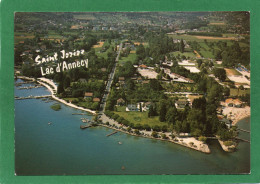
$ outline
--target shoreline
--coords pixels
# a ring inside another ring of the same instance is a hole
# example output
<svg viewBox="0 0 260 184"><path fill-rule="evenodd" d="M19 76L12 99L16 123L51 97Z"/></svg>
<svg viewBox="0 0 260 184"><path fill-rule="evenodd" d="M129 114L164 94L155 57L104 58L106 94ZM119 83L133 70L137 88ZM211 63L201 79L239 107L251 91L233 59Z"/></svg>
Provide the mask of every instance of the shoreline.
<svg viewBox="0 0 260 184"><path fill-rule="evenodd" d="M228 119L230 119L232 121L232 125L236 125L237 123L243 119L244 119L251 116L251 110L249 106L246 106L241 108L231 107L225 107L225 109L223 109L223 115L226 115Z"/></svg>
<svg viewBox="0 0 260 184"><path fill-rule="evenodd" d="M34 78L30 78L25 76L19 76L16 78L28 80L33 80L31 81L36 82L42 85L48 89L51 93L51 97L55 100L68 106L73 108L87 112L88 112L95 115L96 113L96 112L89 109L88 109L74 105L74 104L66 102L65 100L59 98L54 95L55 92L54 91L50 86L51 85L56 91L57 89L57 88L55 84L53 82L46 78L38 78L38 80L36 80ZM39 81L40 80L41 80L43 80L42 81ZM47 83L48 83L49 84L45 84ZM42 82L43 81L44 81L44 82ZM44 83L45 82L46 82L46 83Z"/></svg>
<svg viewBox="0 0 260 184"><path fill-rule="evenodd" d="M122 132L129 135L139 137L153 139L163 141L165 141L177 144L185 147L188 148L198 151L203 153L210 154L211 152L209 148L208 149L204 151L205 150L198 149L194 147L192 147L186 144L175 141L169 138L167 139L160 138L156 138L151 136L138 135L130 132L115 128L116 127L111 127L107 125L103 124L98 124L101 126L111 129ZM159 133L158 131L157 133Z"/></svg>
<svg viewBox="0 0 260 184"><path fill-rule="evenodd" d="M111 119L104 114L103 114L101 118L103 123L99 125L125 133L130 135L140 137L154 139L171 142L194 150L199 151L203 153L207 153L207 154L211 153L209 146L201 141L197 140L193 137L183 137L185 138L177 137L177 135L174 139L176 140L173 140L170 136L171 132L157 132L158 136L159 135L162 133L168 136L168 139L158 138L151 136L152 132L153 131L150 131L142 130L138 132L145 134L143 135L139 135L123 130L122 129L113 127L112 125L126 129L129 128L125 126L120 124L114 120L112 119ZM110 126L104 124L105 122L109 122L110 124ZM193 142L192 146L188 143Z"/></svg>
<svg viewBox="0 0 260 184"><path fill-rule="evenodd" d="M103 123L98 125L100 125L107 128L116 130L130 135L140 137L154 139L158 140L171 142L188 148L208 154L211 152L207 144L206 144L201 141L196 140L194 137L184 137L186 138L175 137L174 141L169 135L172 133L168 132L163 133L168 136L168 139L158 138L151 136L152 131L141 131L139 132L148 133L145 135L147 136L134 134L127 131L121 130L121 129L105 125L105 120L102 120ZM33 78L31 78L23 76L18 76L17 78L28 80L31 80L40 84L47 88L51 93L51 97L55 100L68 106L73 108L91 113L95 115L97 113L96 112L89 109L86 109L67 102L66 101L55 96L55 91L53 90L57 90L57 86L49 79L45 78L38 78L38 81ZM119 127L122 125L113 120L114 122L111 124L115 124ZM107 117L111 122L111 120L112 119L108 118L105 114L102 115ZM158 132L156 133L160 134L163 132ZM54 89L50 88L51 85ZM193 142L192 143L192 144L189 143ZM128 127L123 127L126 128Z"/></svg>

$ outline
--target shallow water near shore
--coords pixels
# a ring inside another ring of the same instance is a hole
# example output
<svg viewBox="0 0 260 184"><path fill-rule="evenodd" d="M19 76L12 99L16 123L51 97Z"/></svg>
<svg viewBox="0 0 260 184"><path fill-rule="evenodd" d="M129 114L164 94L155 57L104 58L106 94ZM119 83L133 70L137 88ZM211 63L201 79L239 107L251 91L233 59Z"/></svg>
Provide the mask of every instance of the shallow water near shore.
<svg viewBox="0 0 260 184"><path fill-rule="evenodd" d="M178 145L169 142L133 136L120 132L108 137L105 136L114 131L108 128L100 127L91 128L82 130L79 125L83 124L80 118L85 118L92 119L91 115L71 115L74 113L82 113L80 111L61 104L61 111L54 111L49 107L57 101L51 101L47 103L41 99L30 99L26 100L15 100L15 171L17 175L80 175L103 174L243 174L250 173L250 144L245 142L240 142L235 153L227 153L222 150L218 142L214 140L208 141L212 154L206 154ZM51 94L44 88L39 88L27 90L19 90L15 87L15 96L44 95ZM250 126L250 119L246 118L238 123L239 127L249 130ZM242 138L249 140L250 137L248 133L242 132L238 135ZM117 143L122 141L122 145ZM52 122L49 126L48 122Z"/></svg>

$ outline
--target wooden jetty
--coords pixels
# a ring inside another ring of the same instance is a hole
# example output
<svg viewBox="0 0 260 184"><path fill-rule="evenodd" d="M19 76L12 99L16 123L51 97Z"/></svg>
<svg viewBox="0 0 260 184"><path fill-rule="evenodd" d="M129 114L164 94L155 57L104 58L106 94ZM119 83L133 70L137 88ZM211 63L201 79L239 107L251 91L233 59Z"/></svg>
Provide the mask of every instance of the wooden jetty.
<svg viewBox="0 0 260 184"><path fill-rule="evenodd" d="M108 137L118 132L119 131L115 131L111 133L107 135L106 136Z"/></svg>
<svg viewBox="0 0 260 184"><path fill-rule="evenodd" d="M24 89L29 89L38 88L42 88L44 86L37 85L36 86L32 86L20 87L18 88L19 90Z"/></svg>
<svg viewBox="0 0 260 184"><path fill-rule="evenodd" d="M84 113L72 113L72 115L87 115Z"/></svg>
<svg viewBox="0 0 260 184"><path fill-rule="evenodd" d="M25 97L15 97L16 100L31 99L35 99L44 98L51 97L51 95L35 96L29 95L31 96Z"/></svg>
<svg viewBox="0 0 260 184"><path fill-rule="evenodd" d="M236 129L244 132L250 133L250 131L248 130L243 129L239 128Z"/></svg>
<svg viewBox="0 0 260 184"><path fill-rule="evenodd" d="M25 81L23 82L18 82L14 84L17 86L21 86L19 85L26 84L33 83L33 81Z"/></svg>
<svg viewBox="0 0 260 184"><path fill-rule="evenodd" d="M250 141L248 140L236 137L236 139L242 141L250 143Z"/></svg>

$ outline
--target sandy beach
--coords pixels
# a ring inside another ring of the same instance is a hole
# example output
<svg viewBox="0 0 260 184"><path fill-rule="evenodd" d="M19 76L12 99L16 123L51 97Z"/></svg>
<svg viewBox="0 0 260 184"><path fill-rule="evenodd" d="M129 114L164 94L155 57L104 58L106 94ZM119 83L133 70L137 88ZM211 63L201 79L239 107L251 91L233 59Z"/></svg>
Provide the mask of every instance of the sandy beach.
<svg viewBox="0 0 260 184"><path fill-rule="evenodd" d="M247 106L243 108L230 107L226 107L224 108L222 113L224 114L222 115L227 115L227 118L232 120L232 125L234 125L240 120L250 116L250 108L251 107Z"/></svg>

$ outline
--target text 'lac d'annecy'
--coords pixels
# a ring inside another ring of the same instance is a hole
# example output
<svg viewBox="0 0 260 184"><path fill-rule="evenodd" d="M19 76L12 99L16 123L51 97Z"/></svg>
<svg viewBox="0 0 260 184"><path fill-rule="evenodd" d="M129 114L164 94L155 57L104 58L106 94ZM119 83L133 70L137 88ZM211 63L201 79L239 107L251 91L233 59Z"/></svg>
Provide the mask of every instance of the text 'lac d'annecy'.
<svg viewBox="0 0 260 184"><path fill-rule="evenodd" d="M56 68L55 69L52 67L47 67L45 68L41 66L41 68L40 66L42 76L49 75L47 74L52 74L55 72L59 73L59 72L68 70L80 67L84 67L88 68L88 59L76 60L77 61L67 63L67 61L58 62L59 59L66 59L74 57L77 57L84 54L85 52L83 49L82 50L78 50L71 52L65 52L65 50L60 51L61 54L59 56L57 52L54 53L53 56L41 57L39 54L35 59L35 61L37 65L44 64L44 63L53 62L57 62Z"/></svg>

